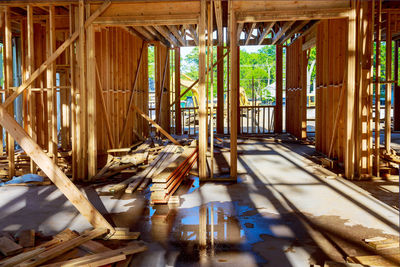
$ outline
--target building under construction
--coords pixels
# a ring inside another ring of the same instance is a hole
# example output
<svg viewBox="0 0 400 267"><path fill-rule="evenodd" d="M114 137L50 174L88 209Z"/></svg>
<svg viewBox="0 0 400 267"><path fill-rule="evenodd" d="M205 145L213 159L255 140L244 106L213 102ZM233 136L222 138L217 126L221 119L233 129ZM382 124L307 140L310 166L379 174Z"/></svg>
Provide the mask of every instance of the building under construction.
<svg viewBox="0 0 400 267"><path fill-rule="evenodd" d="M61 1L39 0L0 0L1 89L0 94L0 137L3 148L0 153L0 266L290 266L396 266L400 266L399 237L399 203L400 117L399 51L400 41L400 2L396 0L129 0L77 0ZM273 46L273 84L274 95L268 103L253 92L249 98L243 85L241 51L251 46ZM195 47L196 78L190 79L182 65L182 50ZM310 95L310 73L315 76L315 93ZM315 68L310 70L311 57L315 54Z"/></svg>

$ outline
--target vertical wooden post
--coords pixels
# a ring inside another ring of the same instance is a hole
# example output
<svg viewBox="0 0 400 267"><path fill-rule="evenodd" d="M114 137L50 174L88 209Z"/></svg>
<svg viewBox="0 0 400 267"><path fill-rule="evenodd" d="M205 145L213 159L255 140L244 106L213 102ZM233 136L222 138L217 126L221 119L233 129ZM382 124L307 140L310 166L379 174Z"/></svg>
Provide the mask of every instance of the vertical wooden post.
<svg viewBox="0 0 400 267"><path fill-rule="evenodd" d="M394 86L394 110L393 115L394 113L394 131L400 131L400 89L399 82L396 82ZM395 44L394 59L394 80L398 81L399 77L399 47L400 41L396 40Z"/></svg>
<svg viewBox="0 0 400 267"><path fill-rule="evenodd" d="M300 107L301 129L301 139L305 139L307 136L307 119L306 121L307 115L307 65L308 67L307 51L302 51L302 46L299 46L299 51L301 54L300 64L301 70L300 69L301 81L301 93L300 100L301 102ZM303 36L301 43L302 45L303 43L305 38Z"/></svg>
<svg viewBox="0 0 400 267"><path fill-rule="evenodd" d="M216 130L218 134L224 134L224 60L222 60L218 62L217 67L217 101L216 120ZM223 55L223 46L217 46L217 58L220 59Z"/></svg>
<svg viewBox="0 0 400 267"><path fill-rule="evenodd" d="M79 100L79 114L80 118L79 123L79 136L76 137L79 139L79 145L78 166L79 178L82 179L86 177L87 163L87 142L86 135L87 137L86 126L86 108L87 110L86 101L86 69L85 42L86 38L85 33L85 29L84 24L85 16L84 12L85 10L84 1L80 0L79 5L79 28L80 34L78 47L79 49L79 89L80 93Z"/></svg>
<svg viewBox="0 0 400 267"><path fill-rule="evenodd" d="M380 75L380 59L381 25L381 14L382 0L378 0L377 18L376 25L376 54L376 58L375 63L376 61L375 72L376 79L375 88L375 154L374 160L375 172L375 176L379 177L380 175L380 117L380 84L381 80Z"/></svg>
<svg viewBox="0 0 400 267"><path fill-rule="evenodd" d="M233 9L231 0L230 3L231 4L229 12L230 12L230 27L231 25L230 34L230 48L231 68L230 91L230 97L231 101L230 106L230 119L231 123L230 140L230 175L232 179L237 179L237 145L238 123L238 105L239 101L237 96L239 91L238 76L238 59L239 51L237 43L237 28L236 15Z"/></svg>
<svg viewBox="0 0 400 267"><path fill-rule="evenodd" d="M282 45L276 45L276 95L275 116L275 121L274 132L277 133L282 133L283 131L282 127L283 123L283 76L282 72L283 66L283 49Z"/></svg>
<svg viewBox="0 0 400 267"><path fill-rule="evenodd" d="M33 8L30 3L27 7L27 73L30 77L34 69L34 39L33 12ZM36 134L34 130L34 108L35 106L34 97L31 90L32 86L29 86L27 92L28 116L28 133L36 143L37 139ZM30 159L30 173L36 173L36 165L32 159Z"/></svg>
<svg viewBox="0 0 400 267"><path fill-rule="evenodd" d="M348 38L347 61L347 77L346 84L347 82L345 113L345 132L344 145L345 151L344 155L345 169L345 176L349 179L353 179L354 175L354 103L356 72L356 21L355 10L354 6L349 13L348 24Z"/></svg>
<svg viewBox="0 0 400 267"><path fill-rule="evenodd" d="M386 83L385 86L386 90L385 95L385 147L386 153L390 153L391 135L391 110L392 104L391 106L392 90L391 91L392 83ZM392 44L391 21L391 17L390 13L387 13L386 24L386 81L391 81L392 71Z"/></svg>
<svg viewBox="0 0 400 267"><path fill-rule="evenodd" d="M73 180L77 178L78 169L77 166L78 162L77 155L78 157L77 150L77 135L76 131L77 117L76 104L77 106L76 81L75 56L75 50L74 43L71 43L69 50L70 75L71 97L71 132L72 164L72 178ZM75 7L71 3L69 6L69 32L71 36L75 31Z"/></svg>
<svg viewBox="0 0 400 267"><path fill-rule="evenodd" d="M175 49L175 131L177 135L181 135L182 133L181 111L180 100L181 89L180 78L180 48L178 47L176 48Z"/></svg>
<svg viewBox="0 0 400 267"><path fill-rule="evenodd" d="M4 83L5 89L7 96L12 94L14 92L11 88L13 85L13 64L12 41L12 33L10 13L10 7L5 7L4 11L5 13L4 15L5 19L4 44L5 54L4 52L5 59L4 57L5 67L4 72L5 74L4 79ZM7 137L7 146L8 160L9 174L9 178L12 178L15 174L15 162L14 153L15 149L14 144L14 139L8 132ZM8 112L13 115L14 111L13 104L8 107Z"/></svg>
<svg viewBox="0 0 400 267"><path fill-rule="evenodd" d="M87 114L88 138L88 178L90 179L97 174L97 146L96 109L96 68L95 49L94 26L90 25L87 30L87 108Z"/></svg>
<svg viewBox="0 0 400 267"><path fill-rule="evenodd" d="M48 114L48 118L49 148L49 153L56 164L57 162L57 147L58 143L57 130L57 103L55 82L56 78L56 73L55 62L49 65L47 72L47 96ZM56 48L55 23L55 6L51 5L49 9L49 22L48 51L48 55L50 55L54 52Z"/></svg>
<svg viewBox="0 0 400 267"><path fill-rule="evenodd" d="M199 176L200 180L207 178L206 160L207 144L207 122L206 95L205 86L206 78L205 80L206 71L205 67L206 59L205 48L206 50L205 41L206 12L206 0L200 0L200 19L198 28L199 34L199 93Z"/></svg>

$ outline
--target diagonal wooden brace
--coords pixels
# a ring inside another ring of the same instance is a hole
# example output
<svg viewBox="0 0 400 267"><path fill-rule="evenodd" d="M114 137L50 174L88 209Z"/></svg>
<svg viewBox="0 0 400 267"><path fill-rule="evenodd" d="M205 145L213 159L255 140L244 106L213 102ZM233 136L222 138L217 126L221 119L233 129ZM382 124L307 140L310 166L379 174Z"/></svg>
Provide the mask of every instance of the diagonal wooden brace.
<svg viewBox="0 0 400 267"><path fill-rule="evenodd" d="M88 221L96 228L106 228L110 230L110 235L116 231L114 229L109 223L88 200L52 160L47 155L29 135L6 110L3 106L0 105L0 123L32 159L43 171L49 178L67 198Z"/></svg>

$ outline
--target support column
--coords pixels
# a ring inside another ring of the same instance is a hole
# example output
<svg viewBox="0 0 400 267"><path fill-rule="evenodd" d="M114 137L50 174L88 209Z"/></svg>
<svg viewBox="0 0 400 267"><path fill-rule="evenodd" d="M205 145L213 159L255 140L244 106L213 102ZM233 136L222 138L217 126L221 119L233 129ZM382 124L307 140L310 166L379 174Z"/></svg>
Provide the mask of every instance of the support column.
<svg viewBox="0 0 400 267"><path fill-rule="evenodd" d="M48 130L49 136L48 145L49 153L56 164L57 164L57 146L58 142L57 129L57 103L55 83L56 79L56 73L55 62L49 65L47 72L47 96L48 118ZM53 5L49 8L48 37L48 57L54 52L56 48L55 23L55 6Z"/></svg>
<svg viewBox="0 0 400 267"><path fill-rule="evenodd" d="M390 153L391 135L391 107L392 87L392 83L386 83L385 86L386 90L385 95L385 147L386 153ZM391 22L391 16L388 12L386 20L386 81L391 81L392 63L392 45Z"/></svg>
<svg viewBox="0 0 400 267"><path fill-rule="evenodd" d="M282 128L283 122L283 76L282 72L283 68L283 49L282 45L276 45L276 98L275 113L275 117L274 122L275 120L274 132L277 133L282 133L283 131L283 126Z"/></svg>
<svg viewBox="0 0 400 267"><path fill-rule="evenodd" d="M396 82L394 86L394 113L393 111L394 117L394 131L400 131L400 89L399 82ZM394 80L398 81L399 77L399 53L398 53L400 41L398 39L395 43L394 59Z"/></svg>
<svg viewBox="0 0 400 267"><path fill-rule="evenodd" d="M5 51L4 56L4 62L5 66L4 71L5 74L4 79L5 90L7 96L11 95L13 91L11 88L13 85L13 69L12 40L12 34L10 12L10 7L5 7L4 11L5 23L4 40L3 38ZM9 174L9 178L12 178L15 174L15 162L14 153L15 149L14 144L14 138L8 132L7 137L7 146L8 160ZM14 114L13 102L8 109L9 114Z"/></svg>
<svg viewBox="0 0 400 267"><path fill-rule="evenodd" d="M181 111L180 100L181 91L180 72L180 48L178 47L176 48L175 49L175 102L175 132L177 135L181 135L182 133Z"/></svg>
<svg viewBox="0 0 400 267"><path fill-rule="evenodd" d="M95 37L94 26L90 25L87 30L87 115L88 139L88 178L90 179L97 174L97 144L96 113L96 70L95 68L96 64L95 53Z"/></svg>
<svg viewBox="0 0 400 267"><path fill-rule="evenodd" d="M27 75L30 76L34 70L34 40L33 11L33 7L29 4L27 7ZM36 133L34 129L34 119L35 98L31 90L32 86L28 87L27 95L28 113L28 134L32 137L33 141L37 142L37 137ZM36 173L36 165L32 159L30 159L30 173Z"/></svg>
<svg viewBox="0 0 400 267"><path fill-rule="evenodd" d="M236 41L237 39L237 28L236 15L232 7L232 0L231 0L230 13L230 24L231 28L230 33L230 44L231 72L230 89L231 87L230 96L231 101L230 110L231 129L230 142L230 175L232 179L237 179L237 134L239 129L238 126L238 106L239 102L238 95L239 91L238 76L239 67L238 63L239 55L239 48Z"/></svg>
<svg viewBox="0 0 400 267"><path fill-rule="evenodd" d="M79 32L80 30L78 46L79 56L78 60L79 62L79 101L78 114L79 118L78 127L79 134L78 139L79 140L78 147L78 179L84 179L87 174L87 142L86 135L87 137L86 126L86 112L87 108L86 97L86 71L85 40L86 40L84 23L85 19L85 9L84 2L81 0L79 3L79 17L78 21L79 25Z"/></svg>
<svg viewBox="0 0 400 267"><path fill-rule="evenodd" d="M305 139L307 136L307 83L307 65L308 67L307 51L301 51L301 68L300 72L301 76L301 85L302 87L300 100L301 102L300 110L301 124L301 139ZM303 39L301 43L304 43L304 37L301 39Z"/></svg>
<svg viewBox="0 0 400 267"><path fill-rule="evenodd" d="M346 79L347 87L346 94L345 115L345 136L344 140L345 142L344 146L345 150L344 156L345 170L345 177L349 179L353 179L354 175L354 107L355 103L354 98L355 94L356 66L356 19L355 9L354 6L349 13L348 24L348 39L347 62L347 81Z"/></svg>
<svg viewBox="0 0 400 267"><path fill-rule="evenodd" d="M216 120L217 125L216 129L218 134L224 134L224 60L222 60L218 62L217 67L217 101ZM223 46L217 46L217 57L219 60L222 56L223 58L223 53L224 49Z"/></svg>
<svg viewBox="0 0 400 267"><path fill-rule="evenodd" d="M381 70L380 63L381 29L381 16L382 0L378 0L377 18L376 25L376 44L375 77L376 77L375 84L375 145L374 158L375 176L380 177L380 150L379 152L380 146L380 84L381 80L380 73L380 68Z"/></svg>
<svg viewBox="0 0 400 267"><path fill-rule="evenodd" d="M205 49L206 51L205 38L206 14L206 0L200 0L200 16L198 29L199 35L199 99L199 168L199 177L201 181L207 178L207 170L206 155L208 143L207 140L207 124L206 95L205 86L206 78L205 80L206 71L205 66L206 58Z"/></svg>

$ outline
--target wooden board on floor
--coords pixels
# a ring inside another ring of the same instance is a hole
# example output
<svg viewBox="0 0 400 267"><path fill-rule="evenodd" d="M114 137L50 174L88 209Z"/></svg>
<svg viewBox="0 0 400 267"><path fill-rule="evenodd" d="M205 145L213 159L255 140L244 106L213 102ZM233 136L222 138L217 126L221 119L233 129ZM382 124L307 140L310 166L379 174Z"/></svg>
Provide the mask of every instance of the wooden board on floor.
<svg viewBox="0 0 400 267"><path fill-rule="evenodd" d="M385 257L378 255L365 256L361 256L347 257L347 261L351 263L358 263L369 266L399 266L400 264L400 254L395 254L391 255L385 255Z"/></svg>
<svg viewBox="0 0 400 267"><path fill-rule="evenodd" d="M22 251L23 249L23 247L19 245L10 239L10 238L3 236L4 237L0 237L0 251L3 255L8 256L14 255Z"/></svg>
<svg viewBox="0 0 400 267"><path fill-rule="evenodd" d="M45 265L46 267L73 266L101 266L119 261L125 260L127 255L138 253L145 251L148 248L142 244L135 243L129 245L122 248L117 249L95 254L82 257L68 261L63 262L59 262L51 265Z"/></svg>
<svg viewBox="0 0 400 267"><path fill-rule="evenodd" d="M25 248L28 247L33 247L35 244L35 230L31 229L32 230L27 230L21 231L19 235L19 239L18 241L21 246Z"/></svg>

